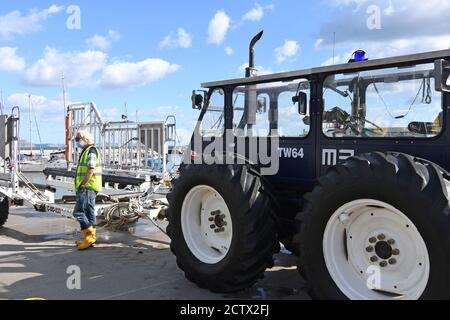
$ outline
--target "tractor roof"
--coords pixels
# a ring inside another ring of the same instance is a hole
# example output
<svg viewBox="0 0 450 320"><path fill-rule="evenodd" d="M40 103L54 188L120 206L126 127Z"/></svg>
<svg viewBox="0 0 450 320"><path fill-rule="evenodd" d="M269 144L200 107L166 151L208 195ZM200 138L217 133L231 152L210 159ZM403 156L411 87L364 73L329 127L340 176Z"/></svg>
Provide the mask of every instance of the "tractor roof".
<svg viewBox="0 0 450 320"><path fill-rule="evenodd" d="M378 59L361 62L343 64L328 66L307 69L273 74L259 76L248 78L242 78L204 83L202 85L203 88L210 88L221 87L230 85L233 86L248 85L252 84L282 81L289 81L301 78L307 78L316 75L323 75L335 73L340 73L355 72L362 69L373 69L395 67L405 67L417 64L427 63L431 63L439 59L446 59L450 58L450 50L442 50L440 51L436 51L409 55Z"/></svg>

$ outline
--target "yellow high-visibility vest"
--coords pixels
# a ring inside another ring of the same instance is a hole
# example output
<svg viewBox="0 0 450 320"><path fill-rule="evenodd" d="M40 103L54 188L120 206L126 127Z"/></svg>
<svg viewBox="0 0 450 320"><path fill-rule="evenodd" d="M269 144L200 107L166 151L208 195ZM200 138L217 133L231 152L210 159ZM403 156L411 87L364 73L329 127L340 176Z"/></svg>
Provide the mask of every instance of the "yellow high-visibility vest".
<svg viewBox="0 0 450 320"><path fill-rule="evenodd" d="M89 155L92 148L95 148L97 155L97 165L94 171L94 175L86 186L86 189L92 190L96 192L102 192L102 165L101 156L99 150L94 146L90 146L82 153L77 169L76 173L75 186L75 192L77 192L81 186L86 175L90 168L88 167Z"/></svg>

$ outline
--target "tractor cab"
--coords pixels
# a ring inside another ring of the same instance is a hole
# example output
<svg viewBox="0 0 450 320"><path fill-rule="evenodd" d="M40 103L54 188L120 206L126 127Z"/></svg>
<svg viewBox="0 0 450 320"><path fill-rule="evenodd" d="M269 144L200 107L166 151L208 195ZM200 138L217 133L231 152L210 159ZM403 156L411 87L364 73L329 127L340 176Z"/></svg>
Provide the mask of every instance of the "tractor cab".
<svg viewBox="0 0 450 320"><path fill-rule="evenodd" d="M303 186L308 189L326 169L357 154L370 151L376 146L381 151L396 150L427 158L450 170L448 148L449 134L444 130L450 89L450 50L446 50L385 59L369 60L364 50L355 52L347 64L338 65L260 76L255 76L255 70L252 64L246 78L205 83L203 94L193 93L193 107L202 110L194 136L202 140L203 150L195 150L200 155L209 144L218 138L232 140L224 142L224 151L229 145L245 144L232 152L257 164L261 163L259 145L270 144L266 158L277 155L279 168L268 178L276 184ZM249 143L259 140L264 141L256 147L257 156L251 155ZM251 56L256 43L252 41ZM276 138L276 145L271 143Z"/></svg>

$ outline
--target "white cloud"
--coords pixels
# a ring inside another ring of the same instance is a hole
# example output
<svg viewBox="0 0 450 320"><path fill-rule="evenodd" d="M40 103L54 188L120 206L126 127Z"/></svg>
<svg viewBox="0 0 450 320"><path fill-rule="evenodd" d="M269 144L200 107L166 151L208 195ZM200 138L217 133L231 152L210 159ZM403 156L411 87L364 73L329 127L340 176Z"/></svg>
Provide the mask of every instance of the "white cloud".
<svg viewBox="0 0 450 320"><path fill-rule="evenodd" d="M190 34L183 29L179 27L178 32L178 45L182 48L188 48L192 46L192 38L191 34Z"/></svg>
<svg viewBox="0 0 450 320"><path fill-rule="evenodd" d="M389 6L388 8L387 8L383 11L385 15L390 16L394 14L395 14L396 10L392 1L390 1Z"/></svg>
<svg viewBox="0 0 450 320"><path fill-rule="evenodd" d="M282 63L289 58L291 58L297 55L298 51L300 50L300 46L297 41L290 40L286 40L283 46L280 47L275 49L276 58L276 62L279 64Z"/></svg>
<svg viewBox="0 0 450 320"><path fill-rule="evenodd" d="M31 94L31 100L32 106L37 115L42 116L42 115L47 116L50 114L54 114L56 113L62 117L63 107L63 103L62 99L50 99L44 96L36 95ZM15 93L8 96L7 101L11 106L20 106L23 113L28 113L29 97L29 93Z"/></svg>
<svg viewBox="0 0 450 320"><path fill-rule="evenodd" d="M109 49L111 47L112 43L119 41L121 37L119 33L119 32L113 30L109 30L107 35L103 36L96 34L92 37L86 40L86 44L90 47L95 49L99 49L104 51Z"/></svg>
<svg viewBox="0 0 450 320"><path fill-rule="evenodd" d="M443 43L450 43L450 35L441 35L443 36L429 37L422 37L406 39L393 40L385 42L378 41L372 42L367 42L351 43L344 47L342 53L337 53L334 59L334 64L347 63L354 52L362 48L367 52L370 60L395 56L417 52L421 52L439 50L443 49L442 46ZM333 57L329 57L322 65L333 65Z"/></svg>
<svg viewBox="0 0 450 320"><path fill-rule="evenodd" d="M352 55L355 50L351 50L353 51L348 51L344 53L334 56L336 57L331 57L325 61L322 65L323 66L328 66L336 64L343 64L348 62Z"/></svg>
<svg viewBox="0 0 450 320"><path fill-rule="evenodd" d="M325 23L321 26L320 31L316 36L322 40L319 44L319 48L324 48L331 47L333 43L333 32L336 32L336 44L337 48L348 47L354 44L372 42L385 43L402 40L439 38L443 36L450 35L450 20L447 13L450 12L450 1L435 0L421 1L399 0L380 1L356 0L333 0L332 3L337 6L329 21ZM381 29L370 30L367 26L367 22L370 16L367 12L368 5L378 5L381 10ZM440 48L448 48L450 43L442 43ZM411 47L410 50L417 52L417 49ZM380 49L384 48L381 44Z"/></svg>
<svg viewBox="0 0 450 320"><path fill-rule="evenodd" d="M62 11L64 7L60 6L53 5L48 8L40 11L35 9L31 10L27 15L22 15L21 11L13 11L7 14L0 17L0 38L9 40L13 39L16 35L22 35L40 31L43 29L42 22L46 21L49 17L53 15Z"/></svg>
<svg viewBox="0 0 450 320"><path fill-rule="evenodd" d="M21 57L17 55L17 48L7 47L0 47L0 71L3 72L17 72L21 71L25 68L26 64L24 59Z"/></svg>
<svg viewBox="0 0 450 320"><path fill-rule="evenodd" d="M101 86L108 88L114 88L136 86L143 86L149 83L162 79L167 75L175 72L179 70L180 66L171 63L161 59L148 59L138 62L117 62L107 66L104 68L101 79Z"/></svg>
<svg viewBox="0 0 450 320"><path fill-rule="evenodd" d="M103 121L109 122L118 121L120 116L119 113L120 113L118 108L116 107L110 107L112 108L108 108L100 110L102 117L105 120ZM130 120L132 120L131 118L131 114L129 114Z"/></svg>
<svg viewBox="0 0 450 320"><path fill-rule="evenodd" d="M221 45L225 38L230 26L230 19L228 15L223 11L218 11L210 22L208 30L208 43L216 44L217 45Z"/></svg>
<svg viewBox="0 0 450 320"><path fill-rule="evenodd" d="M24 72L23 79L24 84L35 86L60 86L63 73L68 86L93 86L93 76L102 70L106 66L107 56L104 52L97 51L71 52L60 52L58 49L47 47L44 52L44 56L40 59Z"/></svg>
<svg viewBox="0 0 450 320"><path fill-rule="evenodd" d="M230 47L229 46L225 48L225 51L227 55L232 55L234 54L234 50Z"/></svg>
<svg viewBox="0 0 450 320"><path fill-rule="evenodd" d="M324 40L325 39L317 39L314 46L316 48L314 49L319 49L321 46Z"/></svg>
<svg viewBox="0 0 450 320"><path fill-rule="evenodd" d="M182 28L178 28L176 37L175 38L173 32L172 32L164 38L164 39L159 45L160 48L170 47L177 48L190 48L192 45L192 35Z"/></svg>
<svg viewBox="0 0 450 320"><path fill-rule="evenodd" d="M44 52L43 57L27 68L21 73L22 81L25 85L44 87L61 87L61 77L64 75L66 85L70 87L89 87L122 88L134 86L142 86L161 79L167 75L175 72L179 70L180 66L161 59L148 59L136 62L124 61L117 61L110 63L107 54L103 52L90 50L81 52L62 52L55 48L47 47Z"/></svg>
<svg viewBox="0 0 450 320"><path fill-rule="evenodd" d="M370 59L380 58L450 48L450 21L447 14L450 10L450 1L432 0L424 2L403 0L373 1L363 0L357 1L353 0L334 0L333 4L342 6L335 9L330 20L322 25L320 31L317 35L316 49L326 49L330 50L333 43L333 32L336 32L336 52L335 63L346 63L350 58L352 52L358 49L362 49L368 52ZM367 21L370 16L367 12L367 7L373 4L378 5L381 10L381 29L372 30L367 27ZM332 64L332 57L323 63L327 65ZM357 4L354 10L349 9Z"/></svg>
<svg viewBox="0 0 450 320"><path fill-rule="evenodd" d="M332 5L335 6L340 6L357 5L361 5L365 3L369 2L369 0L329 0Z"/></svg>
<svg viewBox="0 0 450 320"><path fill-rule="evenodd" d="M249 21L256 22L262 20L266 12L269 11L274 10L274 5L269 5L264 7L257 3L255 3L255 7L253 8L245 14L242 18L243 21Z"/></svg>
<svg viewBox="0 0 450 320"><path fill-rule="evenodd" d="M31 94L31 101L33 110L32 119L33 120L32 129L33 139L34 143L39 143L34 115L36 117L36 121L44 143L51 142L58 142L62 143L64 135L63 105L62 95L57 95L54 97L49 97ZM23 92L19 93L13 93L6 98L6 104L9 110L14 106L20 106L22 114L26 114L28 120L29 106L29 93ZM26 137L27 141L29 138L28 133L30 129L28 121L21 121L21 128L22 132L27 132ZM73 103L68 96L66 102L68 105Z"/></svg>

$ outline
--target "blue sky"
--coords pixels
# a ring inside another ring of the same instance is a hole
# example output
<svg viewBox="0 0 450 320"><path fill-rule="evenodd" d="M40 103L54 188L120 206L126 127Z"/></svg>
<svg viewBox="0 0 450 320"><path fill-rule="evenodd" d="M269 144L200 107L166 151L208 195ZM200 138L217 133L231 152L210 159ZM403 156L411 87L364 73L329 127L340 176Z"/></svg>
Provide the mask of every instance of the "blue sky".
<svg viewBox="0 0 450 320"><path fill-rule="evenodd" d="M366 1L362 0L301 1L297 0L231 1L218 0L202 1L108 1L104 0L84 1L3 0L0 5L0 84L7 112L14 104L20 104L26 113L26 96L31 93L44 143L60 143L64 142L63 113L60 82L61 74L65 73L69 102L95 101L107 120L118 120L127 102L131 120L135 118L135 111L139 109L141 121L161 120L171 113L177 116L181 135L186 139L198 114L190 107L190 92L206 81L238 77L243 75L242 66L248 59L248 42L254 34L264 29L266 34L257 47L257 64L262 72L277 72L326 64L332 61L332 33L336 32L336 63L345 62L353 50L365 48L372 57L388 56L450 47L450 23L446 13L450 12L450 1L434 0L420 2L401 0ZM69 30L66 25L69 17L67 10L73 4L81 9L81 29ZM367 21L378 8L380 20L378 27L369 29ZM26 129L29 125L23 121L22 128Z"/></svg>

